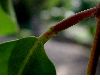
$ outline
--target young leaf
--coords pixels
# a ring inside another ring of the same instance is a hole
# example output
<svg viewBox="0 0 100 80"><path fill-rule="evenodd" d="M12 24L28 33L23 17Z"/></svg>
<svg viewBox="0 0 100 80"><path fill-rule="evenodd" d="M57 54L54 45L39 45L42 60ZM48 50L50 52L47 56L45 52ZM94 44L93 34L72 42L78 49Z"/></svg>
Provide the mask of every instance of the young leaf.
<svg viewBox="0 0 100 80"><path fill-rule="evenodd" d="M42 74L56 74L55 68L51 61L48 58L45 52L43 44L39 41L38 40L36 37L27 37L29 38L24 38L19 40L8 42L1 44L0 45L0 74L39 74L37 75Z"/></svg>

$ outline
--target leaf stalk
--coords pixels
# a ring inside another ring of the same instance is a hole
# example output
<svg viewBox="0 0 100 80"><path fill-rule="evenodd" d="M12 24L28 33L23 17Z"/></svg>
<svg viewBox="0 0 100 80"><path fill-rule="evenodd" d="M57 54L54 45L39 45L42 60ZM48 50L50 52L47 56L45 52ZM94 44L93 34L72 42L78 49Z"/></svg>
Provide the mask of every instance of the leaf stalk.
<svg viewBox="0 0 100 80"><path fill-rule="evenodd" d="M94 16L94 15L96 12L96 7L95 7L88 9L75 14L75 15L72 16L68 18L63 20L50 28L49 30L38 37L39 40L44 44L51 38L57 34L58 32L62 32L61 31L66 29L70 27L71 26L72 26L85 19L86 18L93 16Z"/></svg>
<svg viewBox="0 0 100 80"><path fill-rule="evenodd" d="M96 16L96 21L97 25L96 23L97 27L96 28L96 32L93 44L91 50L90 58L88 64L87 69L87 73L88 75L92 75L96 74L96 70L99 59L100 53L100 3L97 7Z"/></svg>

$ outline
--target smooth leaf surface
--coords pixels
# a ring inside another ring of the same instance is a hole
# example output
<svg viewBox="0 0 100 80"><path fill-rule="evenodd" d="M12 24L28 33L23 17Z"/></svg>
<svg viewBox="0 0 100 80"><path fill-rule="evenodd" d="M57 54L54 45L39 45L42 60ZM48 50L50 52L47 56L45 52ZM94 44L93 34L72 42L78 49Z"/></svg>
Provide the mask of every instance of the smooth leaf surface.
<svg viewBox="0 0 100 80"><path fill-rule="evenodd" d="M37 75L42 74L56 74L55 68L51 61L48 58L45 52L44 47L41 42L39 42L37 38L33 37L27 37L29 38L24 38L19 40L8 42L0 44L0 74L39 74Z"/></svg>
<svg viewBox="0 0 100 80"><path fill-rule="evenodd" d="M5 13L1 7L0 8L0 36L3 35L1 36L12 34L17 32L18 28L16 22L13 20L12 19L10 16Z"/></svg>

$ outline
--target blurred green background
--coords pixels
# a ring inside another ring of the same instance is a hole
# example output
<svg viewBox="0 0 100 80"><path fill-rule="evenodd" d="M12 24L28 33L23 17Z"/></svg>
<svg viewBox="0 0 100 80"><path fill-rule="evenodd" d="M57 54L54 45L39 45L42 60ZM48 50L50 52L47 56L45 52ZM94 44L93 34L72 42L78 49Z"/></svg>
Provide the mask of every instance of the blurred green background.
<svg viewBox="0 0 100 80"><path fill-rule="evenodd" d="M38 36L44 32L51 26L55 24L65 18L67 18L72 15L83 10L90 8L96 5L96 3L100 2L99 0L0 0L0 41L2 42L14 39L19 38L30 36ZM52 59L57 67L57 73L60 74L85 74L85 70L89 55L91 45L94 37L96 26L96 24L94 16L93 17L86 19L77 24L72 27L68 29L63 31L60 33L46 44L46 50L51 59ZM72 60L69 59L68 60L63 56L71 57ZM72 68L70 66L74 66L75 69L73 71ZM75 62L74 58L77 59L79 58L79 60ZM69 69L67 63L72 63L71 64L71 65L69 64ZM58 48L54 45L58 45L59 46ZM61 52L62 51L60 54L59 50L59 48ZM78 64L78 61L82 61L80 62ZM79 66L80 64L84 66ZM77 54L75 55L75 52ZM59 55L58 56L58 57L55 56ZM75 65L72 64L75 63ZM65 50L62 49L64 48ZM71 55L66 55L69 54ZM81 46L81 50L80 48ZM69 49L69 53L68 51ZM84 52L84 56L83 54ZM60 57L61 55L61 59ZM74 57L72 57L73 55ZM67 61L69 60L69 62ZM76 64L76 68L75 66ZM80 67L77 67L78 66Z"/></svg>

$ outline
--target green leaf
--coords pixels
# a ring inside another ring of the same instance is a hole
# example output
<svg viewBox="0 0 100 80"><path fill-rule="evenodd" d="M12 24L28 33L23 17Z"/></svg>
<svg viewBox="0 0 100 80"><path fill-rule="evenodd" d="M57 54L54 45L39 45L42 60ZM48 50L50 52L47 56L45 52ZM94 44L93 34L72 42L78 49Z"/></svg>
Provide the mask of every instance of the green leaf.
<svg viewBox="0 0 100 80"><path fill-rule="evenodd" d="M0 36L3 35L1 36L12 34L17 32L18 28L16 23L10 16L5 13L1 7L0 8Z"/></svg>
<svg viewBox="0 0 100 80"><path fill-rule="evenodd" d="M56 74L55 68L51 61L48 58L45 52L43 44L39 41L38 40L37 38L33 37L29 37L27 38L23 38L19 40L8 42L0 44L0 74L39 74L37 75L42 74Z"/></svg>

